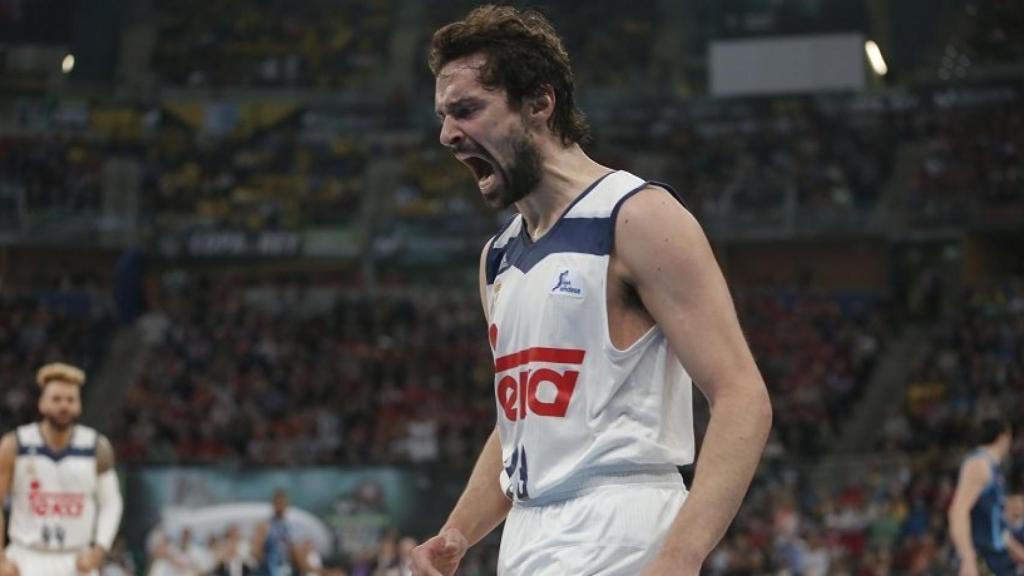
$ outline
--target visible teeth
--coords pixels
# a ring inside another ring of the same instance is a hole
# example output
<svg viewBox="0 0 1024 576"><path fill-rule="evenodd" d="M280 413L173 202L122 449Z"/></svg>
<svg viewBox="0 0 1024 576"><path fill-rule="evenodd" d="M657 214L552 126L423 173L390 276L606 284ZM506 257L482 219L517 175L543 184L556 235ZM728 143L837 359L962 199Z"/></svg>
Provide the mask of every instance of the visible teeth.
<svg viewBox="0 0 1024 576"><path fill-rule="evenodd" d="M493 183L496 175L492 173L482 178L478 182L478 186L482 189L489 187Z"/></svg>

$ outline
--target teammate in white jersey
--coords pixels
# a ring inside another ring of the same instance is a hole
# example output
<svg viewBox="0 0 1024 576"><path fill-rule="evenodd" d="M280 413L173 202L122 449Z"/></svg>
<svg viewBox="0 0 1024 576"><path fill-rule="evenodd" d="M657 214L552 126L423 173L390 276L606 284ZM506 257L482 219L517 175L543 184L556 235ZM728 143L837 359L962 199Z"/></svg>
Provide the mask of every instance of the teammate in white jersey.
<svg viewBox="0 0 1024 576"><path fill-rule="evenodd" d="M120 522L123 506L114 465L113 450L108 440L91 428L75 424L81 413L80 390L86 379L84 371L60 362L41 367L37 373L37 382L41 390L39 405L42 421L22 426L4 436L0 442L0 502L11 496L10 530L6 532L0 515L0 576L67 576L96 575L113 543ZM4 549L4 535L9 535L10 544Z"/></svg>
<svg viewBox="0 0 1024 576"><path fill-rule="evenodd" d="M669 188L595 163L579 147L587 139L587 125L573 101L573 78L568 56L552 26L538 13L485 5L435 33L430 54L441 143L472 171L485 202L498 209L514 205L519 214L484 247L480 264L480 290L495 362L496 427L485 445L464 492L439 533L414 550L415 574L453 575L466 550L505 520L498 570L501 575L695 575L732 520L753 476L771 425L771 408L765 385L743 337L727 287L702 229ZM694 461L690 376L710 402L711 416L689 494L675 467Z"/></svg>

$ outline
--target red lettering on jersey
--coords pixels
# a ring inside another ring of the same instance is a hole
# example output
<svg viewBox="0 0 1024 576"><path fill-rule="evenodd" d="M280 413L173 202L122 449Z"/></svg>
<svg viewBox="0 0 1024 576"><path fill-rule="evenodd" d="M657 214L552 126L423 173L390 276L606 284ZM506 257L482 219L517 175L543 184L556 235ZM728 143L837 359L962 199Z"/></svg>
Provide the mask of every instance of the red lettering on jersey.
<svg viewBox="0 0 1024 576"><path fill-rule="evenodd" d="M38 482L33 482L30 487L29 502L33 515L44 517L50 516L59 517L78 518L83 514L85 506L85 495L81 493L59 492L41 492Z"/></svg>
<svg viewBox="0 0 1024 576"><path fill-rule="evenodd" d="M496 387L497 400L506 418L514 422L525 417L529 411L538 416L555 417L561 418L566 415L579 375L579 370L569 370L559 371L549 368L519 370L517 378L511 375L505 375L498 380ZM546 348L530 348L525 350L498 358L495 362L496 374L535 362L581 365L585 355L585 350ZM544 383L553 385L556 392L554 399L550 401L543 401L538 393Z"/></svg>

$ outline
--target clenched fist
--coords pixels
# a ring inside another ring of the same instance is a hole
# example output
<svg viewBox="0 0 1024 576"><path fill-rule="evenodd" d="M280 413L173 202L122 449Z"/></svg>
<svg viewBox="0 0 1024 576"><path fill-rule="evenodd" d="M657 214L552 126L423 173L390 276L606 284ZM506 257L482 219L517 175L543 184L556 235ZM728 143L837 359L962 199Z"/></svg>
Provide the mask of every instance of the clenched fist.
<svg viewBox="0 0 1024 576"><path fill-rule="evenodd" d="M450 527L412 550L412 572L414 576L453 576L468 547L468 543L461 531Z"/></svg>

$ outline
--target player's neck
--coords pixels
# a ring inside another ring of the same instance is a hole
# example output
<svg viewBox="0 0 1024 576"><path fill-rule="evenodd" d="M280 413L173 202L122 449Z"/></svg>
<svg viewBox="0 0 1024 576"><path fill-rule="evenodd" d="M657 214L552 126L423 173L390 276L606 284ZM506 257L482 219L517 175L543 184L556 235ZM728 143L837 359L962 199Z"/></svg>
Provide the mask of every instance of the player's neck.
<svg viewBox="0 0 1024 576"><path fill-rule="evenodd" d="M74 429L74 424L62 429L51 425L47 420L43 420L40 425L40 430L45 444L54 451L60 451L67 447L70 443L72 434Z"/></svg>
<svg viewBox="0 0 1024 576"><path fill-rule="evenodd" d="M988 454L991 458L997 462L1002 462L1004 455L1003 451L996 445L986 445L982 446L982 450Z"/></svg>
<svg viewBox="0 0 1024 576"><path fill-rule="evenodd" d="M612 170L597 163L587 156L577 144L568 147L556 146L548 146L544 151L541 181L531 193L516 203L516 208L524 218L528 234L535 240L546 234L554 225L573 201L594 182Z"/></svg>

